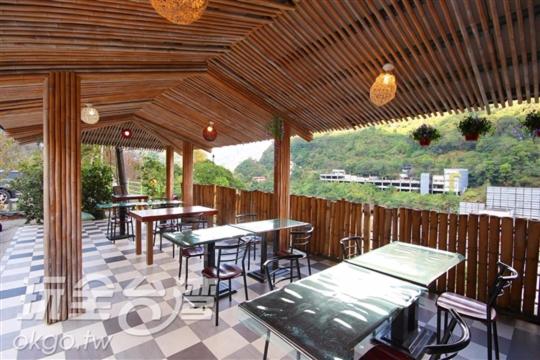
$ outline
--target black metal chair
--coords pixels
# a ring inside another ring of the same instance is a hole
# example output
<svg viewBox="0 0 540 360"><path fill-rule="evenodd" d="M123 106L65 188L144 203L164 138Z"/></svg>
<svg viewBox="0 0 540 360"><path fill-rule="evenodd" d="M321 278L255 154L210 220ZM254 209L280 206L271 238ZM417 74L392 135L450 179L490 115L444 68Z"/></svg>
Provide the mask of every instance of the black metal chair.
<svg viewBox="0 0 540 360"><path fill-rule="evenodd" d="M219 322L219 290L221 281L228 281L229 290L231 290L232 279L242 276L244 283L245 299L248 300L247 283L246 277L245 260L250 243L245 241L234 242L220 243L215 245L216 257L217 265L210 267L205 267L202 271L202 275L208 279L216 280L215 295L216 312L215 319L215 325L218 326ZM229 301L232 301L232 293L229 291ZM241 266L237 266L238 259L241 259Z"/></svg>
<svg viewBox="0 0 540 360"><path fill-rule="evenodd" d="M340 243L341 251L341 256L342 260L346 260L351 258L362 254L362 246L363 238L359 236L351 236L340 239Z"/></svg>
<svg viewBox="0 0 540 360"><path fill-rule="evenodd" d="M314 229L314 227L310 224L304 227L294 230L290 232L290 237L289 248L287 252L278 252L277 256L284 256L292 254L297 255L301 255L301 259L305 259L307 260L309 276L312 274L311 268L310 257L310 244Z"/></svg>
<svg viewBox="0 0 540 360"><path fill-rule="evenodd" d="M300 254L289 254L282 256L278 256L268 260L263 265L267 280L270 290L274 290L277 284L278 283L287 280L292 283L294 278L301 279L301 275L299 261L302 257ZM263 359L267 359L269 343L270 341L270 331L267 331L267 333L263 355ZM294 268L297 272L298 275L294 276ZM299 353L297 353L297 357L299 357ZM284 261L286 264L282 265Z"/></svg>
<svg viewBox="0 0 540 360"><path fill-rule="evenodd" d="M256 260L257 250L257 245L260 245L262 241L262 237L258 235L248 235L243 237L244 240L250 240L251 244L247 257L248 263L248 270L250 269L251 255L251 249L253 249L253 260ZM245 213L243 214L239 214L235 216L235 220L236 224L254 221L256 220L257 216L255 213Z"/></svg>
<svg viewBox="0 0 540 360"><path fill-rule="evenodd" d="M424 346L423 353L430 355L430 359L448 360L457 356L460 351L466 348L469 344L471 339L470 330L468 326L458 313L454 310L450 308L449 312L451 320L440 343ZM397 348L384 344L377 344L366 353L358 360L409 360L413 359L410 355ZM461 331L461 335L457 341L449 343L452 336L453 330L457 325Z"/></svg>
<svg viewBox="0 0 540 360"><path fill-rule="evenodd" d="M505 289L509 287L514 280L519 276L516 270L501 262L497 263L499 270L497 276L489 291L487 304L455 293L447 292L440 295L436 301L437 309L437 338L440 339L441 315L445 311L445 319L444 324L446 328L448 310L453 310L465 317L480 321L485 323L487 328L487 343L488 359L491 360L493 352L492 341L494 342L495 348L496 359L499 359L499 350L497 329L496 322L496 313L495 306L497 298L503 294Z"/></svg>
<svg viewBox="0 0 540 360"><path fill-rule="evenodd" d="M179 219L173 219L169 220L164 220L159 222L155 222L154 229L154 235L160 235L159 236L159 247L161 252L162 248L163 233L170 232L180 231L180 223ZM161 205L153 206L153 208L172 208L176 206L171 204ZM174 257L174 243L173 245L173 259ZM154 246L156 237L154 236ZM158 199L161 200L167 200L165 199Z"/></svg>
<svg viewBox="0 0 540 360"><path fill-rule="evenodd" d="M130 216L126 215L124 223L122 224L120 212L120 206L112 207L109 211L108 218L106 235L108 239L115 243L116 240L122 238L128 238L133 239L135 235L133 223L133 220ZM124 226L125 233L122 237L121 233L121 227Z"/></svg>
<svg viewBox="0 0 540 360"><path fill-rule="evenodd" d="M186 259L185 280L185 287L187 290L187 284L189 272L188 268L189 266L189 259L193 257L197 257L201 258L205 253L204 246L184 247L179 247L179 270L178 277L181 278L182 270L182 262L184 258ZM191 230L195 230L200 228L204 228L208 227L208 221L205 219L203 214L202 214L182 219L179 230L182 231ZM175 244L173 244L173 259L175 256Z"/></svg>

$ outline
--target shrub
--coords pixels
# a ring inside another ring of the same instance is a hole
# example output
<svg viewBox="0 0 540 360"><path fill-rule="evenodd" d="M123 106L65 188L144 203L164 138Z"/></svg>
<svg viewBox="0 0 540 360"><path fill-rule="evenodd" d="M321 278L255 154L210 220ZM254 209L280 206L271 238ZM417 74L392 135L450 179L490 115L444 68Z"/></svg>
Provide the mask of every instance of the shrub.
<svg viewBox="0 0 540 360"><path fill-rule="evenodd" d="M113 173L110 167L98 161L95 162L82 167L82 210L91 214L98 219L104 218L104 211L96 208L97 204L109 202L111 201L112 191Z"/></svg>
<svg viewBox="0 0 540 360"><path fill-rule="evenodd" d="M533 111L529 113L528 113L523 122L523 125L532 133L537 132L540 128L540 112L538 111Z"/></svg>
<svg viewBox="0 0 540 360"><path fill-rule="evenodd" d="M35 220L39 224L41 224L43 220L43 163L40 156L35 155L23 162L20 166L21 176L14 180L13 184L14 188L21 192L21 194L18 200L18 209L23 212L27 223Z"/></svg>

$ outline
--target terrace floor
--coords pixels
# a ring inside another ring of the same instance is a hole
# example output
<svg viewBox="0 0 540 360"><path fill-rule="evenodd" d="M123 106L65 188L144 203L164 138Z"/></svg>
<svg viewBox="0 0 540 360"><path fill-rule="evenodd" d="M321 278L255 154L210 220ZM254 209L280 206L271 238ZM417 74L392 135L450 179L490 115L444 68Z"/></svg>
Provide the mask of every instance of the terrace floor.
<svg viewBox="0 0 540 360"><path fill-rule="evenodd" d="M164 242L163 252L156 249L154 266L147 267L144 256L136 256L133 243L127 240L117 241L115 245L105 238L106 221L84 222L83 231L83 270L86 278L94 278L85 285L84 298L91 304L110 304L109 308L90 311L78 318L48 326L41 321L43 280L43 228L39 226L24 226L18 230L0 263L0 359L35 359L47 357L55 358L118 359L261 359L265 340L240 322L237 305L244 300L243 290L234 295L231 303L226 299L221 300L220 325L216 328L213 321L199 313L177 312L183 281L177 281L178 261L172 258L172 247ZM540 326L511 318L501 316L498 322L502 359L540 359ZM470 322L473 342L457 358L486 359L485 340L485 328L481 323ZM420 322L431 327L435 325L434 297L430 295L421 299ZM270 359L296 358L290 349L273 338L270 347ZM200 284L201 260L191 258L189 278L194 287ZM254 298L268 290L267 286L248 278L249 297ZM316 259L312 264L314 271L319 271L334 264L327 260ZM241 289L242 281L235 281L233 288ZM89 319L97 313L106 319ZM36 319L27 319L29 313L37 314ZM154 289L158 291L145 292Z"/></svg>

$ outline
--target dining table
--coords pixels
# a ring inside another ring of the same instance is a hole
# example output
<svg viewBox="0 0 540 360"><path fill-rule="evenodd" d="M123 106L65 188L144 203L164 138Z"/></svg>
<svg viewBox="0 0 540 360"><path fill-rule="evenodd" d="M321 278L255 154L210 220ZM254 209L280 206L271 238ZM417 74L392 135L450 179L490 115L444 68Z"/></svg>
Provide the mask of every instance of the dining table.
<svg viewBox="0 0 540 360"><path fill-rule="evenodd" d="M217 214L218 210L202 206L193 205L195 206L187 206L163 208L155 209L135 210L130 211L129 214L136 222L135 232L136 254L138 255L142 254L142 223L146 223L146 259L147 265L153 265L153 239L154 235L153 223L156 221L163 221L201 215L204 216L212 216Z"/></svg>
<svg viewBox="0 0 540 360"><path fill-rule="evenodd" d="M231 226L247 231L253 234L260 234L264 235L262 238L261 245L260 264L259 268L248 273L247 275L263 283L266 279L263 266L267 259L268 249L267 245L268 239L268 235L270 235L273 246L273 254L277 253L279 249L279 244L277 240L279 231L284 230L302 227L309 225L308 223L285 218L285 219L276 218L276 219L263 220L259 221L247 222L235 224L231 224Z"/></svg>
<svg viewBox="0 0 540 360"><path fill-rule="evenodd" d="M402 242L393 242L362 255L352 258L318 273L239 305L247 325L256 324L255 328L271 333L308 357L315 359L351 359L355 357L355 348L364 340L368 338L394 346L416 358L421 357L424 346L433 341L435 334L430 329L418 326L419 299L431 283L464 260L464 255Z"/></svg>

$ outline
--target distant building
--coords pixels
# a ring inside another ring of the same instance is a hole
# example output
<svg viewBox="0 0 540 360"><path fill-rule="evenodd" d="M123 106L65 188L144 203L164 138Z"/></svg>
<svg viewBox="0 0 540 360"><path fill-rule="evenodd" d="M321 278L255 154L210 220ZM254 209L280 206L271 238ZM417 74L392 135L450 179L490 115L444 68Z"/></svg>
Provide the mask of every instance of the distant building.
<svg viewBox="0 0 540 360"><path fill-rule="evenodd" d="M443 175L432 175L428 173L422 173L419 179L410 178L410 167L404 167L398 179L389 179L372 176L365 177L346 174L345 170L335 169L330 173L320 174L320 180L330 182L350 182L366 184L371 184L380 189L384 190L390 188L394 188L399 191L418 192L422 194L435 193L449 193L462 194L468 187L468 169L445 169Z"/></svg>
<svg viewBox="0 0 540 360"><path fill-rule="evenodd" d="M253 182L261 183L266 181L267 180L266 176L255 176L251 178Z"/></svg>
<svg viewBox="0 0 540 360"><path fill-rule="evenodd" d="M471 213L478 214L486 214L502 216L517 217L540 219L540 188L512 187L501 187L491 186L487 188L486 197L486 203L478 203L460 202L460 214L467 214Z"/></svg>

